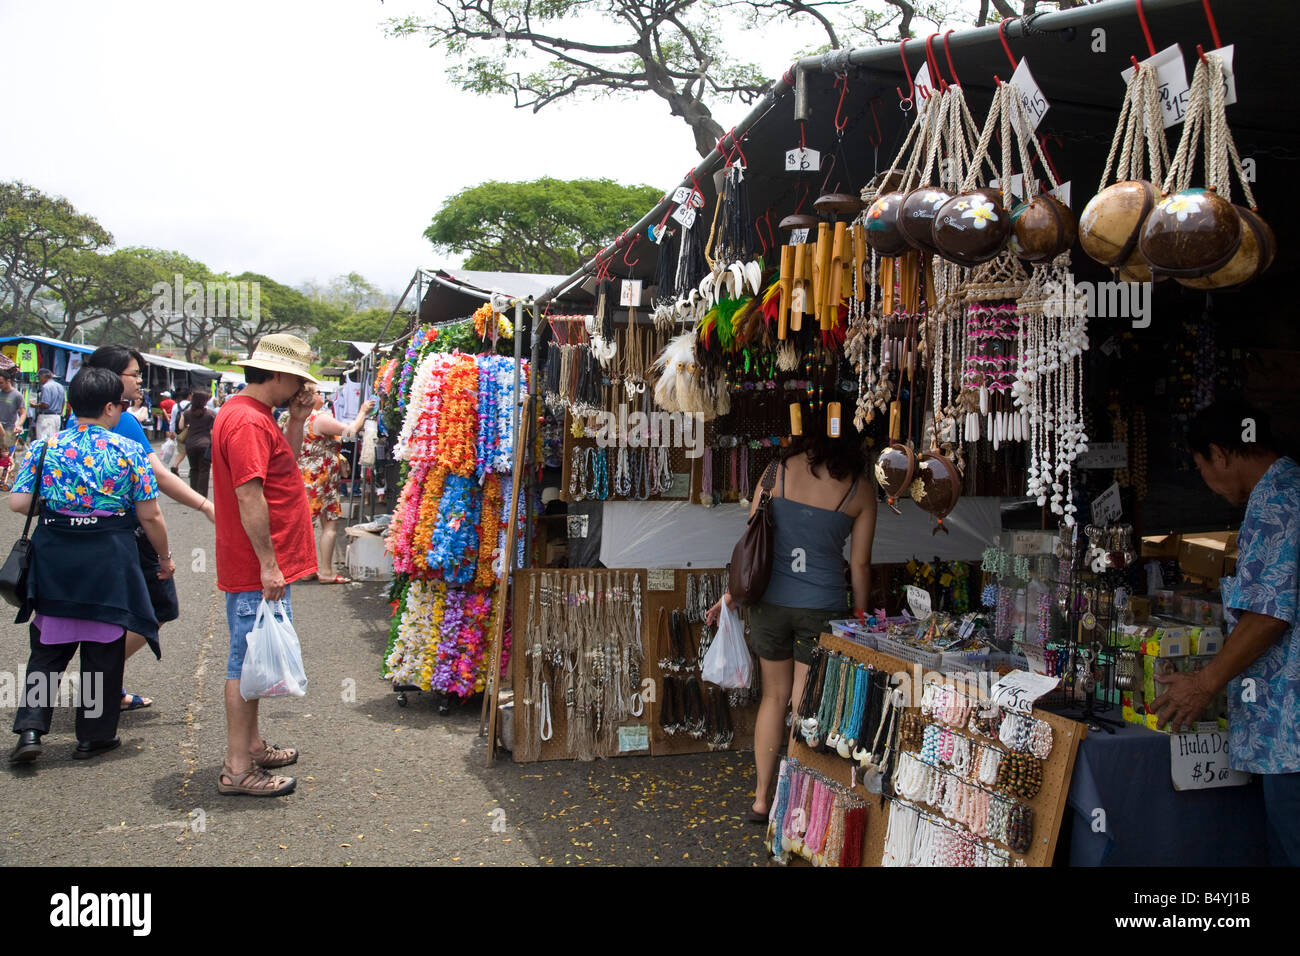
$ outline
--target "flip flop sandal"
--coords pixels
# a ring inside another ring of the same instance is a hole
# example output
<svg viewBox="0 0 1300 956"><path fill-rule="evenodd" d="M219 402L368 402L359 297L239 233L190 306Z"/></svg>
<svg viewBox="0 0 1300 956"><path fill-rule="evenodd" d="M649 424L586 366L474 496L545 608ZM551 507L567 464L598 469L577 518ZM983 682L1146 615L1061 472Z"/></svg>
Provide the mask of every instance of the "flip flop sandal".
<svg viewBox="0 0 1300 956"><path fill-rule="evenodd" d="M262 767L253 766L247 771L240 773L233 772L228 764L224 764L218 780L218 791L223 794L232 795L244 795L260 797L272 797L286 795L293 792L296 786L296 778L268 774ZM222 782L229 777L230 783Z"/></svg>
<svg viewBox="0 0 1300 956"><path fill-rule="evenodd" d="M280 748L274 745L267 745L262 754L254 758L254 763L259 767L265 769L274 769L294 764L298 760L299 752L296 748Z"/></svg>
<svg viewBox="0 0 1300 956"><path fill-rule="evenodd" d="M134 694L127 694L124 692L122 696L124 700L129 699L129 703L124 703L121 708L122 712L132 711L151 707L153 703L152 699L147 698Z"/></svg>

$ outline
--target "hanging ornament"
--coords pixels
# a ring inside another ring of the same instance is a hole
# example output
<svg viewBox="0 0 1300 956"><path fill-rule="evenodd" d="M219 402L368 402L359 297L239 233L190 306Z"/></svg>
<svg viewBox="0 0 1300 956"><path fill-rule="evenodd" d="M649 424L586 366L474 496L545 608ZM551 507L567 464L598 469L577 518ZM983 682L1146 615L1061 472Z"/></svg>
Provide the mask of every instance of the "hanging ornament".
<svg viewBox="0 0 1300 956"><path fill-rule="evenodd" d="M1151 269L1138 252L1138 242L1143 227L1158 198L1158 191L1152 181L1161 181L1169 161L1156 70L1151 67L1138 67L1128 85L1098 193L1086 204L1079 221L1079 241L1086 254L1111 270L1123 281L1152 281ZM1111 181L1112 166L1117 181Z"/></svg>

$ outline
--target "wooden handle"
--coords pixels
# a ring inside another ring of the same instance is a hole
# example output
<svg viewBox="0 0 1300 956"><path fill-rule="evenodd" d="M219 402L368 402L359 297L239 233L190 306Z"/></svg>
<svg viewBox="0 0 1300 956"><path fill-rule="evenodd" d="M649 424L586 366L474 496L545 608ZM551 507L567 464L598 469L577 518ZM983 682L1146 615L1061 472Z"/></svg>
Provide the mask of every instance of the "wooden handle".
<svg viewBox="0 0 1300 956"><path fill-rule="evenodd" d="M891 315L895 310L895 259L891 257L885 257L880 260L879 284L882 295L882 314L886 316Z"/></svg>
<svg viewBox="0 0 1300 956"><path fill-rule="evenodd" d="M780 294L778 318L778 340L785 340L787 336L793 283L793 272L795 248L785 244L781 250L779 279L780 285Z"/></svg>

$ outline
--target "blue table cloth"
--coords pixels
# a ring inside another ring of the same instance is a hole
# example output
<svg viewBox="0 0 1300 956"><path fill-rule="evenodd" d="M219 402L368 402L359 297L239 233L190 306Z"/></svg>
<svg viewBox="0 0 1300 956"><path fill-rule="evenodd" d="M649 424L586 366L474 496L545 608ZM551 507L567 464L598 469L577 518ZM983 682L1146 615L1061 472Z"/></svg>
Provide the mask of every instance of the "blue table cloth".
<svg viewBox="0 0 1300 956"><path fill-rule="evenodd" d="M1128 723L1113 734L1089 731L1079 748L1067 801L1071 825L1070 866L1263 866L1268 864L1264 811L1258 777L1245 786L1189 791L1174 790L1170 774L1169 735ZM1102 821L1105 829L1094 829ZM1104 810L1104 820L1096 811Z"/></svg>

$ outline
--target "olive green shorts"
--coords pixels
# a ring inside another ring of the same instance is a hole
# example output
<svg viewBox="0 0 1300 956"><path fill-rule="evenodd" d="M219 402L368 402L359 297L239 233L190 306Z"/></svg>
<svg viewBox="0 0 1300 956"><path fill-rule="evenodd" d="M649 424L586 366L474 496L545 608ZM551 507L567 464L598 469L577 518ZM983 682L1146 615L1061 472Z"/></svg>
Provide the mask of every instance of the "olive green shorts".
<svg viewBox="0 0 1300 956"><path fill-rule="evenodd" d="M793 608L760 601L749 612L751 650L761 659L775 661L793 660L807 665L812 663L812 652L821 634L830 632L829 622L842 616L845 611L837 610Z"/></svg>

